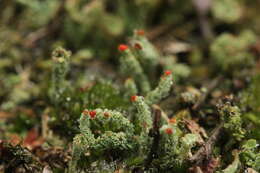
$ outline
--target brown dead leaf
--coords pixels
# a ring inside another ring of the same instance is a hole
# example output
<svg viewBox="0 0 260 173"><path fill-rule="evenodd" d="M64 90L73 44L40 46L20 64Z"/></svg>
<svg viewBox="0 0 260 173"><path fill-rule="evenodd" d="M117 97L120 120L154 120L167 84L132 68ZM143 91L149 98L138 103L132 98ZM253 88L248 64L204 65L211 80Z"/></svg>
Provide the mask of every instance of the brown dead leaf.
<svg viewBox="0 0 260 173"><path fill-rule="evenodd" d="M23 146L27 147L28 149L32 150L37 147L42 145L44 141L44 139L43 138L39 136L39 133L37 129L36 128L32 128L27 134L27 135L24 140L23 142Z"/></svg>
<svg viewBox="0 0 260 173"><path fill-rule="evenodd" d="M210 158L211 159L206 162L208 163L203 163L203 165L201 166L194 166L189 169L190 172L193 173L214 173L216 169L219 165L220 163L220 159L218 158L212 158L214 157Z"/></svg>
<svg viewBox="0 0 260 173"><path fill-rule="evenodd" d="M11 145L15 146L21 143L22 141L21 137L17 134L9 134L11 135L7 135L9 136L9 140L8 141Z"/></svg>
<svg viewBox="0 0 260 173"><path fill-rule="evenodd" d="M67 166L69 161L71 160L71 151L67 150L65 150L62 148L58 147L54 147L48 148L39 147L35 149L34 154L45 164L47 164L53 168L63 168Z"/></svg>
<svg viewBox="0 0 260 173"><path fill-rule="evenodd" d="M247 168L245 172L246 173L257 173L257 171L255 171L255 170L251 168Z"/></svg>
<svg viewBox="0 0 260 173"><path fill-rule="evenodd" d="M208 164L204 164L202 167L203 173L214 173L217 167L219 167L220 162L220 158L213 158L213 157L206 163Z"/></svg>
<svg viewBox="0 0 260 173"><path fill-rule="evenodd" d="M35 117L35 114L33 110L29 108L22 107L18 107L17 110L18 111L25 114L30 117Z"/></svg>
<svg viewBox="0 0 260 173"><path fill-rule="evenodd" d="M8 112L2 111L0 111L0 119L7 119L15 116L14 115L14 114Z"/></svg>
<svg viewBox="0 0 260 173"><path fill-rule="evenodd" d="M198 166L194 166L190 168L189 171L191 173L203 173L200 167Z"/></svg>
<svg viewBox="0 0 260 173"><path fill-rule="evenodd" d="M187 127L192 133L197 134L198 134L200 138L199 141L200 143L204 143L204 139L202 138L208 138L206 131L201 127L200 126L196 121L189 119L183 119L184 124L185 123Z"/></svg>
<svg viewBox="0 0 260 173"><path fill-rule="evenodd" d="M53 172L49 166L45 166L42 173L53 173Z"/></svg>
<svg viewBox="0 0 260 173"><path fill-rule="evenodd" d="M191 50L191 46L187 43L178 41L169 41L171 42L166 43L166 45L163 51L167 53L168 54L175 54L185 52L189 52Z"/></svg>

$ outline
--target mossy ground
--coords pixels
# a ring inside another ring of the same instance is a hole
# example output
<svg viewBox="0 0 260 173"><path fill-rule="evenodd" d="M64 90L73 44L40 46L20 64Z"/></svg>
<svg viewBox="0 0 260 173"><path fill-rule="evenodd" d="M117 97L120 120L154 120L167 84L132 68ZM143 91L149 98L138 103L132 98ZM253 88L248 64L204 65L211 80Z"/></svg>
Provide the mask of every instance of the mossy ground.
<svg viewBox="0 0 260 173"><path fill-rule="evenodd" d="M260 167L260 58L260 44L259 1L255 0L138 0L11 0L0 0L0 13L0 173L25 172L89 172L180 172L210 173L260 172ZM88 121L81 122L84 112L91 117ZM100 117L104 112L104 117L94 119L97 112ZM115 114L117 118L105 119L111 115ZM95 142L88 142L92 134ZM80 153L75 157L75 151ZM173 79L166 77L170 74Z"/></svg>

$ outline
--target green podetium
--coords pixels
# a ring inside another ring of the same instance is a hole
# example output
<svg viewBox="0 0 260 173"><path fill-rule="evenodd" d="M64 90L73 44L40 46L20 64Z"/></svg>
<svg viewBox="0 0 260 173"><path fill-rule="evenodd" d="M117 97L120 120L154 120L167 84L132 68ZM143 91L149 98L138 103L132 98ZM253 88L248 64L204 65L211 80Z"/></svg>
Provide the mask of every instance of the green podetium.
<svg viewBox="0 0 260 173"><path fill-rule="evenodd" d="M218 67L219 67L225 72L229 72L233 70L234 69L241 69L241 67L244 67L249 65L252 64L253 60L253 56L248 50L248 49L256 40L255 35L250 31L243 31L239 36L235 36L231 34L227 33L222 34L211 44L210 48L210 52L211 56Z"/></svg>
<svg viewBox="0 0 260 173"><path fill-rule="evenodd" d="M185 134L183 132L178 126L178 124L174 118L170 120L169 119L169 123L164 125L160 128L160 132L161 136L159 152L159 158L156 162L163 170L167 170L172 169L180 171L178 172L183 172L185 168L188 164L186 162L191 155L191 150L196 144L199 140L199 136L196 134L189 133Z"/></svg>
<svg viewBox="0 0 260 173"><path fill-rule="evenodd" d="M64 92L66 88L66 85L65 78L69 70L69 62L71 54L71 52L64 49L60 47L59 47L55 49L52 54L52 58L54 63L53 68L52 78L52 82L50 94L53 102L56 104L57 104L63 101L62 99L62 95Z"/></svg>
<svg viewBox="0 0 260 173"><path fill-rule="evenodd" d="M241 1L237 0L214 0L216 1L212 1L212 8L213 16L217 19L224 22L229 23L233 23L239 20L242 15L242 6Z"/></svg>
<svg viewBox="0 0 260 173"><path fill-rule="evenodd" d="M151 144L151 138L149 135L150 130L152 127L152 115L150 107L146 104L144 97L140 96L133 96L132 95L131 100L136 108L137 109L137 113L135 117L136 121L135 122L135 127L137 134L138 132L138 137L137 137L139 145L139 153L142 155L147 155L149 151L149 148Z"/></svg>
<svg viewBox="0 0 260 173"><path fill-rule="evenodd" d="M178 82L189 77L191 73L191 70L189 66L183 63L181 63L177 62L177 57L175 56L166 56L160 59L162 66L164 70L169 70L174 71L173 76L175 83L179 83Z"/></svg>
<svg viewBox="0 0 260 173"><path fill-rule="evenodd" d="M137 46L139 50L140 48L141 50L137 52L133 52L127 45L122 44L118 46L118 50L121 52L121 56L120 60L121 66L122 71L126 74L129 74L132 79L127 80L125 84L125 85L128 90L129 88L131 93L137 93L137 89L140 88L142 94L146 95L145 100L148 105L154 104L157 103L168 94L170 90L173 83L172 80L173 77L171 72L167 70L166 70L164 75L161 79L157 87L157 88L152 91L151 92L151 87L148 78L143 69L143 68L136 57L141 57L139 61L145 60L149 64L149 61L155 61L147 58L153 56L147 53L151 49L155 50L156 49L151 46L147 39L145 42L143 36L138 36L137 38L141 39L143 44L141 46L138 42ZM158 66L158 63L156 63L152 65L150 63L149 68L154 69L157 64ZM160 56L155 52L151 51L154 57L153 59L158 56ZM133 83L134 81L137 85L137 88ZM143 48L142 46L146 46Z"/></svg>
<svg viewBox="0 0 260 173"><path fill-rule="evenodd" d="M224 122L224 127L235 139L239 141L244 138L245 132L243 128L242 127L242 121L240 109L236 106L231 105L230 101L229 103L228 101L227 103L219 105L219 112L221 120Z"/></svg>
<svg viewBox="0 0 260 173"><path fill-rule="evenodd" d="M145 97L144 100L147 105L157 104L160 101L168 95L169 95L169 93L173 84L173 79L172 72L168 70L167 69L164 73L163 77L162 75L161 77L157 87L153 90L148 92ZM132 90L132 92L137 92L136 88L132 79L128 79L126 82L127 86L126 84L127 88L128 88ZM131 100L133 101L133 98L137 96L132 96Z"/></svg>
<svg viewBox="0 0 260 173"><path fill-rule="evenodd" d="M137 83L143 93L146 93L150 91L151 89L151 87L146 75L145 75L143 70L140 64L131 51L128 47L127 45L122 44L120 45L119 45L118 49L121 53L121 57L120 59L122 71L127 74L128 73L130 73L130 75Z"/></svg>
<svg viewBox="0 0 260 173"><path fill-rule="evenodd" d="M250 167L259 172L260 170L260 154L259 145L255 139L249 139L242 145L242 149L239 154L241 162L243 162L249 167Z"/></svg>
<svg viewBox="0 0 260 173"><path fill-rule="evenodd" d="M153 90L147 93L146 97L145 98L146 103L149 105L158 103L160 100L164 98L168 95L173 84L173 79L172 72L167 70L168 71L165 71L163 76L161 78L157 87Z"/></svg>
<svg viewBox="0 0 260 173"><path fill-rule="evenodd" d="M135 95L139 92L138 91L135 81L131 78L129 78L125 81L124 86L126 90L125 93L126 91L126 95L130 97L131 96Z"/></svg>
<svg viewBox="0 0 260 173"><path fill-rule="evenodd" d="M159 60L161 56L160 54L154 46L149 41L145 36L145 32L142 30L136 30L134 36L131 41L135 49L134 53L140 61L144 68L148 72L153 73L155 69L155 67L159 64Z"/></svg>
<svg viewBox="0 0 260 173"><path fill-rule="evenodd" d="M134 130L133 124L119 112L105 109L96 109L94 110L84 110L81 115L79 122L80 133L74 137L73 144L72 160L70 164L69 173L76 172L77 166L82 156L86 156L90 160L97 160L102 157L104 153L109 151L114 152L128 152L132 150L134 146L134 140L133 136Z"/></svg>
<svg viewBox="0 0 260 173"><path fill-rule="evenodd" d="M152 118L150 108L146 103L144 98L141 96L133 96L132 95L131 100L134 104L137 109L138 115L136 118L137 118L138 125L140 125L142 130L141 134L142 133L144 133L148 134L149 132L149 130L152 126Z"/></svg>

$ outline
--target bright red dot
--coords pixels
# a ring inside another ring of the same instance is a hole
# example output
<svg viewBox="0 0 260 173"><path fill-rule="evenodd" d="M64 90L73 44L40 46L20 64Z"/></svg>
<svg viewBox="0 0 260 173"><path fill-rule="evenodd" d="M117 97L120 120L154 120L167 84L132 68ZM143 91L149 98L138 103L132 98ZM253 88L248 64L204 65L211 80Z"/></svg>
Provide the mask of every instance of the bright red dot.
<svg viewBox="0 0 260 173"><path fill-rule="evenodd" d="M174 124L176 123L176 118L171 118L170 120L169 118L169 123Z"/></svg>
<svg viewBox="0 0 260 173"><path fill-rule="evenodd" d="M141 36L145 35L145 31L143 30L137 30L136 33L137 35Z"/></svg>
<svg viewBox="0 0 260 173"><path fill-rule="evenodd" d="M131 96L131 101L134 102L136 101L137 97L138 96L133 95L135 96Z"/></svg>
<svg viewBox="0 0 260 173"><path fill-rule="evenodd" d="M166 128L165 131L165 133L169 135L172 134L173 134L173 130L170 128Z"/></svg>
<svg viewBox="0 0 260 173"><path fill-rule="evenodd" d="M95 118L96 114L96 111L90 111L89 114L91 118Z"/></svg>
<svg viewBox="0 0 260 173"><path fill-rule="evenodd" d="M171 75L172 72L170 70L166 70L164 73L166 76Z"/></svg>
<svg viewBox="0 0 260 173"><path fill-rule="evenodd" d="M120 51L124 51L128 49L128 46L124 44L120 44L118 47L119 52Z"/></svg>

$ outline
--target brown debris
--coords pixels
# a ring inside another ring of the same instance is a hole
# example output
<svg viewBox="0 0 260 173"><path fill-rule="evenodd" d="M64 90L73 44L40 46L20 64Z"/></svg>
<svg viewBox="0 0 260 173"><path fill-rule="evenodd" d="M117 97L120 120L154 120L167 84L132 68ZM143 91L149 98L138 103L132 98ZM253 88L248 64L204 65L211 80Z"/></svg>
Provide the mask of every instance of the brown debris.
<svg viewBox="0 0 260 173"><path fill-rule="evenodd" d="M44 142L44 139L40 136L38 135L40 135L37 129L35 128L32 129L28 132L26 137L23 142L23 146L27 147L28 149L32 150L37 147L41 146Z"/></svg>
<svg viewBox="0 0 260 173"><path fill-rule="evenodd" d="M48 165L52 167L59 168L63 168L67 167L68 163L69 162L71 158L70 153L69 151L62 149L64 148L55 147L46 149L41 147L39 147L34 150L35 155L39 158L41 162Z"/></svg>
<svg viewBox="0 0 260 173"><path fill-rule="evenodd" d="M189 119L184 119L183 121L187 127L192 133L197 134L198 134L200 138L199 141L200 143L204 143L204 139L202 138L208 138L206 131L201 127L200 126L196 121Z"/></svg>
<svg viewBox="0 0 260 173"><path fill-rule="evenodd" d="M209 159L215 144L219 137L223 129L224 123L222 122L214 129L212 134L208 140L190 159L190 163L191 162L195 163L200 164L204 161Z"/></svg>

